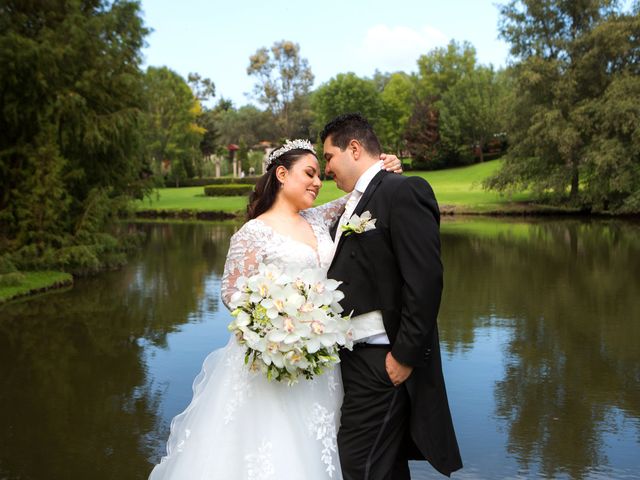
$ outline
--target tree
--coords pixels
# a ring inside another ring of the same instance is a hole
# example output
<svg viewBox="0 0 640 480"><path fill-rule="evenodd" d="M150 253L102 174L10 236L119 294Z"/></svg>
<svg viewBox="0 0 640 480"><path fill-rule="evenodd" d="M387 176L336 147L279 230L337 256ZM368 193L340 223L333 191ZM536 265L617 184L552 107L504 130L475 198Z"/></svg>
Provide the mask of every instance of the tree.
<svg viewBox="0 0 640 480"><path fill-rule="evenodd" d="M147 30L142 23L139 2L123 0L117 2L64 0L57 2L26 2L0 0L0 97L3 113L0 118L0 220L2 243L21 259L41 260L47 250L64 248L95 252L105 255L118 243L112 238L103 235L122 198L143 195L149 188L144 179L146 166L140 127L143 117L144 102L140 52ZM94 210L92 199L102 194L105 210ZM95 235L79 235L89 223ZM48 255L60 259L66 255Z"/></svg>
<svg viewBox="0 0 640 480"><path fill-rule="evenodd" d="M197 125L204 130L204 131L200 145L200 150L203 157L208 157L216 152L219 146L219 138L220 136L218 120L218 113L212 109L206 109L197 117L196 121Z"/></svg>
<svg viewBox="0 0 640 480"><path fill-rule="evenodd" d="M453 40L445 47L439 47L418 58L418 94L422 100L429 97L440 97L445 93L462 78L472 73L476 67L476 49L468 42L459 43Z"/></svg>
<svg viewBox="0 0 640 480"><path fill-rule="evenodd" d="M146 74L146 90L148 102L147 144L151 156L157 165L168 160L171 164L171 175L178 186L181 178L195 176L194 161L201 156L200 144L206 130L200 126L196 122L201 113L201 107L188 85L181 76L166 67L149 67Z"/></svg>
<svg viewBox="0 0 640 480"><path fill-rule="evenodd" d="M453 139L451 134L442 136L441 99L463 79L472 76L477 68L475 48L468 42L459 43L453 40L445 47L438 47L418 59L418 72L416 80L415 100L412 106L412 112L407 123L405 138L409 150L413 158L412 168L442 168L459 164L465 160L460 154L459 141L465 142L459 138ZM449 133L460 128L451 126ZM458 89L458 95L462 94Z"/></svg>
<svg viewBox="0 0 640 480"><path fill-rule="evenodd" d="M597 205L606 210L611 209L629 212L640 212L640 41L636 33L640 30L640 14L622 15L610 19L595 28L591 33L580 40L578 47L588 52L579 59L577 67L585 86L597 89L597 94L582 104L578 124L589 131L589 146L583 159L581 172L582 180L581 194L585 202Z"/></svg>
<svg viewBox="0 0 640 480"><path fill-rule="evenodd" d="M513 0L502 8L501 35L512 44L511 53L522 61L513 68L516 92L509 133L512 146L501 171L486 182L486 186L503 190L529 188L541 195L546 194L563 201L568 190L571 204L608 209L629 209L638 207L637 192L639 188L637 134L632 125L637 125L640 120L637 109L632 106L638 99L638 61L640 42L638 35L638 13L624 13L615 1L591 0L578 3L561 1L539 2Z"/></svg>
<svg viewBox="0 0 640 480"><path fill-rule="evenodd" d="M211 79L202 77L197 73L188 73L187 81L195 97L201 104L215 97L215 84Z"/></svg>
<svg viewBox="0 0 640 480"><path fill-rule="evenodd" d="M404 137L408 148L412 156L412 169L430 169L443 166L439 159L439 148L440 144L439 127L439 112L435 106L436 100L436 96L431 98L421 99L414 104L412 112L407 124Z"/></svg>
<svg viewBox="0 0 640 480"><path fill-rule="evenodd" d="M292 138L298 129L296 122L300 121L305 111L300 109L300 99L308 95L314 79L308 60L300 56L300 48L298 44L287 40L283 40L275 43L270 49L263 47L257 50L255 54L250 57L250 62L246 72L250 75L256 77L257 81L254 91L259 101L264 104L274 117L280 129L281 136Z"/></svg>
<svg viewBox="0 0 640 480"><path fill-rule="evenodd" d="M380 121L382 117L382 101L374 81L361 78L352 73L338 75L322 85L314 93L311 101L315 119L315 125L318 132L329 121L338 115L350 112L358 112L368 119L376 130L380 127Z"/></svg>
<svg viewBox="0 0 640 480"><path fill-rule="evenodd" d="M388 151L393 151L399 156L402 154L405 146L405 132L412 113L412 108L415 102L416 88L414 79L405 73L399 72L391 75L385 83L381 95L381 99L384 114L379 131L379 135L383 145Z"/></svg>
<svg viewBox="0 0 640 480"><path fill-rule="evenodd" d="M278 130L274 123L274 120L270 112L261 110L251 105L247 105L238 109L232 108L219 110L217 111L220 136L220 143L225 146L229 144L239 144L243 141L247 146L252 147L264 140L268 140L278 138Z"/></svg>
<svg viewBox="0 0 640 480"><path fill-rule="evenodd" d="M462 157L470 158L476 148L478 153L480 162L484 161L483 152L488 142L500 131L499 105L503 96L496 74L491 67L478 67L460 79L448 89L439 102L440 110L440 131L443 141L454 146Z"/></svg>

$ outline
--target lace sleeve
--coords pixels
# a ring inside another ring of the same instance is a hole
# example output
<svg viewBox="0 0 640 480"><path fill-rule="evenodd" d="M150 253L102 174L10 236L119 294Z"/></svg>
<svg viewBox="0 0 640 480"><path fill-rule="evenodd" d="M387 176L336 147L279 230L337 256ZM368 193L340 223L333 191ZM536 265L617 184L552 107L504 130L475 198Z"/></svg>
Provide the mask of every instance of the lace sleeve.
<svg viewBox="0 0 640 480"><path fill-rule="evenodd" d="M228 309L228 303L236 288L236 282L238 278L243 276L247 277L252 275L257 269L259 263L263 261L264 257L263 247L257 239L257 233L251 224L247 223L237 232L231 238L230 245L225 264L221 288L221 297L224 304Z"/></svg>
<svg viewBox="0 0 640 480"><path fill-rule="evenodd" d="M342 215L346 203L349 196L349 193L337 199L316 207L310 208L303 212L306 218L322 224L328 228Z"/></svg>

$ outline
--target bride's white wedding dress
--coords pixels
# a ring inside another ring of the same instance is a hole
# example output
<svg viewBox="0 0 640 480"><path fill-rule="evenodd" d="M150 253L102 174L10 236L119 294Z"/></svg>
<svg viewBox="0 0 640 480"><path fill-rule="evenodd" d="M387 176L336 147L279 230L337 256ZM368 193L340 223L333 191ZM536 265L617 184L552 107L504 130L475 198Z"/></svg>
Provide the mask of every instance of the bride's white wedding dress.
<svg viewBox="0 0 640 480"><path fill-rule="evenodd" d="M302 379L291 387L284 382L268 381L263 374L250 372L244 363L244 350L232 335L226 346L211 353L204 362L203 369L194 381L192 402L185 411L173 419L167 447L167 454L151 473L150 480L260 480L342 479L336 441L343 392L339 366L311 380ZM328 268L334 254L334 245L329 234L329 225L343 210L345 199L339 200L302 212L314 231L317 241L317 249L276 232L260 219L250 220L232 237L222 283L222 299L227 304L238 276L250 276L260 262L304 268L317 267Z"/></svg>

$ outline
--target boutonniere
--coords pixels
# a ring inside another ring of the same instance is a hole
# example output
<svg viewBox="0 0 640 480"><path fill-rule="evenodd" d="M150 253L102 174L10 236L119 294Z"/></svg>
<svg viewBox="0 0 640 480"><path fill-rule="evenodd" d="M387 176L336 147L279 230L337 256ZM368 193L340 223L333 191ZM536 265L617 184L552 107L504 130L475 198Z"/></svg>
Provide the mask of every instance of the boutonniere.
<svg viewBox="0 0 640 480"><path fill-rule="evenodd" d="M375 229L376 218L372 218L370 211L365 211L359 217L357 214L353 214L347 223L341 227L345 237L353 233L359 234L365 232Z"/></svg>

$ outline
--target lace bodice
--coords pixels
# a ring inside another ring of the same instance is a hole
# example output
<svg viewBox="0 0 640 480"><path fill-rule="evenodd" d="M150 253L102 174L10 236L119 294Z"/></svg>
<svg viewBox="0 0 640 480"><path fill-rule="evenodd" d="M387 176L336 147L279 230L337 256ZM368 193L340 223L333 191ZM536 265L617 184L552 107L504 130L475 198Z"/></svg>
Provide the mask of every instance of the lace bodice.
<svg viewBox="0 0 640 480"><path fill-rule="evenodd" d="M343 212L347 197L343 195L340 199L300 212L311 226L317 240L317 250L305 243L294 239L284 234L277 232L260 219L252 219L246 223L232 236L223 274L221 293L223 302L226 306L234 291L236 280L242 276L250 276L256 271L259 263L274 263L279 266L299 265L301 269L319 267L328 269L334 254L334 244L329 233L329 229L332 224Z"/></svg>

